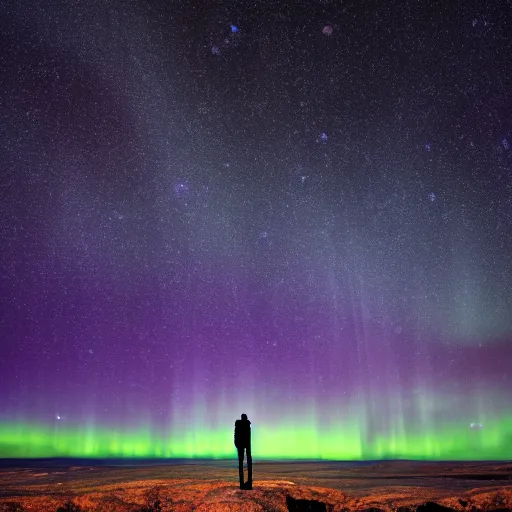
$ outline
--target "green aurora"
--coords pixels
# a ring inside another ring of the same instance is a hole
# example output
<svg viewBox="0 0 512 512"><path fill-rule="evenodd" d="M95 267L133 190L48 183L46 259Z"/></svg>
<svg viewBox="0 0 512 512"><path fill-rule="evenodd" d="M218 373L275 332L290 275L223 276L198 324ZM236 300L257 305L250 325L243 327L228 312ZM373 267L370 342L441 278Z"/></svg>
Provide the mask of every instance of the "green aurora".
<svg viewBox="0 0 512 512"><path fill-rule="evenodd" d="M335 460L395 459L436 460L512 460L512 415L502 417L480 429L463 428L454 424L414 435L398 430L387 435L375 435L371 441L363 439L361 425L351 423L319 433L313 426L294 428L286 424L279 427L264 426L253 430L253 452L256 459L312 459ZM186 432L169 432L168 436L157 432L149 426L127 431L101 428L93 426L83 427L71 427L60 425L56 428L24 422L8 422L0 424L0 451L3 458L37 458L60 457L95 458L209 458L220 459L233 458L235 454L229 430L197 427Z"/></svg>

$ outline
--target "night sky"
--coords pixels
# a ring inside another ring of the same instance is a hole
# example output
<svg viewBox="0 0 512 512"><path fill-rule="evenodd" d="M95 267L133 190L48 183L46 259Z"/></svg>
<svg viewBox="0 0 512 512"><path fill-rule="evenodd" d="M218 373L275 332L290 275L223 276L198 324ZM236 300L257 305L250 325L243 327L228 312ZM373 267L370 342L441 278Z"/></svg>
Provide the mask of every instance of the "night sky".
<svg viewBox="0 0 512 512"><path fill-rule="evenodd" d="M252 422L254 458L512 458L512 50L510 1L320 1L50 0L43 2L1 1L0 7L0 456L234 457L233 424L243 411Z"/></svg>

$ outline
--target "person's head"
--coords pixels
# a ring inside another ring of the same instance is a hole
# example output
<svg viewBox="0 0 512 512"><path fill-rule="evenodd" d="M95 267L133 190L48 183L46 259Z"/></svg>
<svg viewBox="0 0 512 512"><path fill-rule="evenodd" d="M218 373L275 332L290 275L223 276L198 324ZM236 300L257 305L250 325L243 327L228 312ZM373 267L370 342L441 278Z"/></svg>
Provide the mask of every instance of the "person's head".
<svg viewBox="0 0 512 512"><path fill-rule="evenodd" d="M241 418L242 420L246 420L248 419L247 414L243 413L245 414L241 414Z"/></svg>

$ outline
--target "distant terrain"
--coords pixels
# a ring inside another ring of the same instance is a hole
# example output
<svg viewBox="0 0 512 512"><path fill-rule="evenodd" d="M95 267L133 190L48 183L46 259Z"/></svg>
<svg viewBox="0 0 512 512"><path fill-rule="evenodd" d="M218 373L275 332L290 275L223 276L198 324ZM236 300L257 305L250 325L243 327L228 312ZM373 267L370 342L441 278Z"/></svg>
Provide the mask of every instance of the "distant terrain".
<svg viewBox="0 0 512 512"><path fill-rule="evenodd" d="M156 463L145 461L134 463L115 461L80 461L70 460L15 461L7 460L0 461L0 511L27 511L54 512L59 509L66 512L207 511L300 511L383 510L387 511L428 510L444 510L440 506L462 511L493 510L512 510L512 462L424 462L402 461L346 462L258 462L254 464L254 487L251 492L238 489L237 461L169 461Z"/></svg>

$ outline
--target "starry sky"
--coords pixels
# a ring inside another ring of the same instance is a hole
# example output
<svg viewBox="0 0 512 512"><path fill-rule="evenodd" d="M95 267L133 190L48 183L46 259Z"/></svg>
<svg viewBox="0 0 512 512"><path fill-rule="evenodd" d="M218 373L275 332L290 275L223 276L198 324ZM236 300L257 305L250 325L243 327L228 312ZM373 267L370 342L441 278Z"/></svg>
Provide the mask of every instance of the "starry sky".
<svg viewBox="0 0 512 512"><path fill-rule="evenodd" d="M512 458L512 94L511 2L322 1L72 0L50 0L42 4L4 0L0 5L0 169L0 456L233 457L232 424L244 411L252 422L254 458Z"/></svg>

